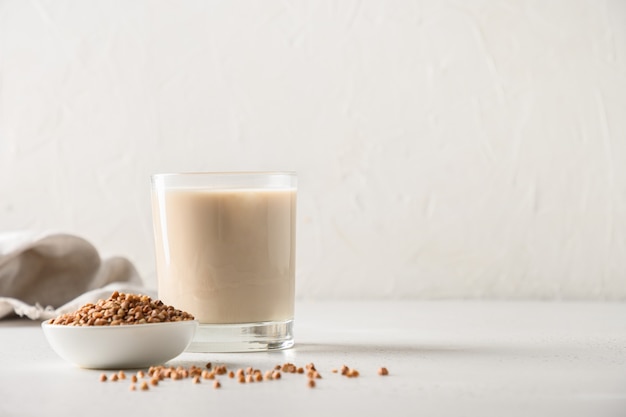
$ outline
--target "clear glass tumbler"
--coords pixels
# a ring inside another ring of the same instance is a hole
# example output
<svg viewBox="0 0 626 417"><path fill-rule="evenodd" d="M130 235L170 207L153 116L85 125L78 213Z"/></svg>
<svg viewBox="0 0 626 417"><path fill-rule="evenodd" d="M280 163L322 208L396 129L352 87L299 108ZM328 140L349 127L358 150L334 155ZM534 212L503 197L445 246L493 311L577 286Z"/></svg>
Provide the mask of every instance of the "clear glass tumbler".
<svg viewBox="0 0 626 417"><path fill-rule="evenodd" d="M190 173L156 174L151 177L153 218L159 298L165 303L193 314L200 323L195 337L187 350L194 352L228 352L257 351L288 348L294 345L293 331L295 280L297 175L293 172L218 172L212 173Z"/></svg>

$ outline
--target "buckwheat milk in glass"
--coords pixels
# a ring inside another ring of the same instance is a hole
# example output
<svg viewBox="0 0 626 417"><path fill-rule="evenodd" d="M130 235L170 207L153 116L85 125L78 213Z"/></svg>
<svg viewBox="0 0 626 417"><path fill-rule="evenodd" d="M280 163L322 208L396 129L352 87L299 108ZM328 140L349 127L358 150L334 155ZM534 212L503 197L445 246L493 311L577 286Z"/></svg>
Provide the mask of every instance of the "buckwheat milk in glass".
<svg viewBox="0 0 626 417"><path fill-rule="evenodd" d="M213 173L190 173L156 174L151 177L153 218L159 298L165 303L193 314L200 323L195 337L188 349L193 352L232 352L282 349L294 346L293 333L295 277L297 175L290 172L217 172Z"/></svg>

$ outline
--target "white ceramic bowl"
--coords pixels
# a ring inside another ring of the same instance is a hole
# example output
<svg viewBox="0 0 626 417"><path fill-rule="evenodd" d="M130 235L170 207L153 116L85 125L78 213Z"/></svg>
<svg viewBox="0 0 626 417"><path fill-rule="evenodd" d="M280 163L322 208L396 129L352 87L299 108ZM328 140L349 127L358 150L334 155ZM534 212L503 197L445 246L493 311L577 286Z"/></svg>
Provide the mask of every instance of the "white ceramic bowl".
<svg viewBox="0 0 626 417"><path fill-rule="evenodd" d="M64 359L84 368L97 369L119 369L142 368L163 363L174 358L184 351L191 342L198 325L196 320L187 321L113 326L71 326L50 324L46 322L42 323L43 331L49 343L55 352Z"/></svg>

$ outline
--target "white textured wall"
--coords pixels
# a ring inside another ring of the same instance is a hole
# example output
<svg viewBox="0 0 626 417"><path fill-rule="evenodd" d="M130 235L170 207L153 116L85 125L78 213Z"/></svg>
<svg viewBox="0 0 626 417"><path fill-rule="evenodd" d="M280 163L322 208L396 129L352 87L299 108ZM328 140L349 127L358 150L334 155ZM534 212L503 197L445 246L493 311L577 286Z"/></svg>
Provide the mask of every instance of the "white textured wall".
<svg viewBox="0 0 626 417"><path fill-rule="evenodd" d="M105 254L124 254L134 261L149 284L155 285L148 176L155 171L294 170L300 173L298 287L299 297L540 297L626 299L626 2L622 1L293 1L4 1L0 1L0 231L23 229L58 229L86 236Z"/></svg>

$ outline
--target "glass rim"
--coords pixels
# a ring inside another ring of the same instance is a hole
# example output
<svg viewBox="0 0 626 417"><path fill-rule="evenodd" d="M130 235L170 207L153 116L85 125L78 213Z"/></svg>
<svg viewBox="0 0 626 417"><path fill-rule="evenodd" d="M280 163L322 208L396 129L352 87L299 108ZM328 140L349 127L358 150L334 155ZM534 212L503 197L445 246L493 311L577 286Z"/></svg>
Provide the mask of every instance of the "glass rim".
<svg viewBox="0 0 626 417"><path fill-rule="evenodd" d="M216 189L292 189L297 188L298 177L296 172L290 171L227 171L223 172L195 172L163 173L151 174L150 179L153 189Z"/></svg>
<svg viewBox="0 0 626 417"><path fill-rule="evenodd" d="M241 176L260 175L258 176L273 175L297 176L297 172L293 171L205 171L207 172L199 171L190 171L188 172L171 172L155 173L150 175L151 178L162 177L189 176Z"/></svg>

